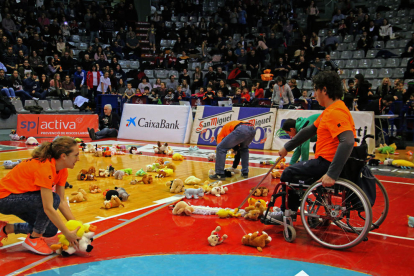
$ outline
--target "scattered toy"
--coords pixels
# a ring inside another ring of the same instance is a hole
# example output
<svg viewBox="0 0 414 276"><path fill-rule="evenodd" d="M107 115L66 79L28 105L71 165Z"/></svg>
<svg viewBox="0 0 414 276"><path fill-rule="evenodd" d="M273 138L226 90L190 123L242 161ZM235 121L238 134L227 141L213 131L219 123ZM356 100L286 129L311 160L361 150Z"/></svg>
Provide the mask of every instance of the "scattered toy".
<svg viewBox="0 0 414 276"><path fill-rule="evenodd" d="M69 200L70 203L79 203L85 201L87 201L87 194L83 189L79 188L78 192L75 192L71 194L72 196Z"/></svg>
<svg viewBox="0 0 414 276"><path fill-rule="evenodd" d="M166 184L165 184L169 189L171 193L179 193L184 191L184 184L182 180L180 179L174 179L174 180L166 182Z"/></svg>
<svg viewBox="0 0 414 276"><path fill-rule="evenodd" d="M20 163L23 162L20 159L14 162L10 160L8 160L4 161L3 165L5 169L12 169Z"/></svg>
<svg viewBox="0 0 414 276"><path fill-rule="evenodd" d="M200 185L201 183L201 179L197 178L194 176L189 176L184 182L184 184L189 185Z"/></svg>
<svg viewBox="0 0 414 276"><path fill-rule="evenodd" d="M190 215L194 212L194 208L187 203L183 201L179 201L178 203L174 205L172 213L174 214L172 215L179 215L183 214L186 215Z"/></svg>
<svg viewBox="0 0 414 276"><path fill-rule="evenodd" d="M124 188L120 187L115 187L115 190L118 192L119 196L118 196L121 200L123 202L127 201L130 195L128 194Z"/></svg>
<svg viewBox="0 0 414 276"><path fill-rule="evenodd" d="M266 232L262 231L262 233L260 236L259 231L256 232L247 234L243 236L242 240L242 244L245 245L249 246L256 247L259 252L262 252L263 248L271 242L271 238Z"/></svg>
<svg viewBox="0 0 414 276"><path fill-rule="evenodd" d="M119 196L113 195L111 198L111 200L105 200L101 209L107 209L116 208L120 206L124 207L124 205L118 197Z"/></svg>
<svg viewBox="0 0 414 276"><path fill-rule="evenodd" d="M204 190L201 188L196 189L190 188L189 189L185 189L185 190L184 194L187 199L191 199L192 198L197 199L204 196Z"/></svg>
<svg viewBox="0 0 414 276"><path fill-rule="evenodd" d="M221 238L219 232L221 229L220 225L219 227L218 225L215 230L212 231L210 236L207 238L208 242L211 246L215 246L220 244L224 242L228 237L225 233Z"/></svg>

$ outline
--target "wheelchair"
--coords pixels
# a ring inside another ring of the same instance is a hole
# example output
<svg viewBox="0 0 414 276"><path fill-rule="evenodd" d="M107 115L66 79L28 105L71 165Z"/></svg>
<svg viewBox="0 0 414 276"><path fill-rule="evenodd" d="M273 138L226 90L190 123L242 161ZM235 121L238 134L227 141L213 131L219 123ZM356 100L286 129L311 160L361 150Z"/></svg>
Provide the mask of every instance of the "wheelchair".
<svg viewBox="0 0 414 276"><path fill-rule="evenodd" d="M368 169L367 162L376 155L368 154L368 146L365 138L375 138L371 135L366 135L360 145L355 147L345 165L340 177L332 187L323 187L321 182L316 182L320 179L298 175L289 183L282 182L276 185L267 209L260 221L267 225L284 225L283 236L287 242L293 242L296 237L296 231L293 225L297 215L296 210L289 209L288 195L293 194L300 198L300 213L301 221L307 233L317 242L323 246L338 250L347 249L357 245L362 241L367 241L368 232L379 228L386 218L389 207L389 201L387 193L381 182L372 175L370 184L375 181L375 188L372 184L368 190L364 187L366 192L357 185L359 179ZM283 222L272 217L271 209L275 206L276 198L285 196L285 208Z"/></svg>

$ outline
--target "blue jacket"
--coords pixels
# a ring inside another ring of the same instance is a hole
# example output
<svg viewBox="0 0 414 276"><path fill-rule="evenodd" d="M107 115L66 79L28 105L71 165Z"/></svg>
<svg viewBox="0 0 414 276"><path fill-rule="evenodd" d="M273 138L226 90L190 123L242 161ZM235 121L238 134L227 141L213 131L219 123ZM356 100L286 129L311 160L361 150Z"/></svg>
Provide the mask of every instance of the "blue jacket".
<svg viewBox="0 0 414 276"><path fill-rule="evenodd" d="M76 71L74 74L74 81L76 84L76 81L80 81L81 86L82 85L85 84L87 73L85 70L80 71L82 72ZM82 75L83 72L83 77Z"/></svg>
<svg viewBox="0 0 414 276"><path fill-rule="evenodd" d="M24 56L28 56L29 54L28 48L24 45L23 44L20 46L16 44L13 47L13 53L16 55L18 55L18 53L21 49L23 52Z"/></svg>
<svg viewBox="0 0 414 276"><path fill-rule="evenodd" d="M23 81L23 87L24 91L31 93L34 89L36 93L40 91L40 86L39 81L36 81L31 78L28 78Z"/></svg>

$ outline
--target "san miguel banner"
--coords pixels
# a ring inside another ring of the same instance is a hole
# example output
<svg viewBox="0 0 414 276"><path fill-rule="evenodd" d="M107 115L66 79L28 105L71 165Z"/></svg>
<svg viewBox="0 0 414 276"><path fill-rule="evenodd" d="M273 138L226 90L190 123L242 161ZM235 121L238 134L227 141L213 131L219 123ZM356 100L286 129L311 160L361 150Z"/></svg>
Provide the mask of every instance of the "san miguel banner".
<svg viewBox="0 0 414 276"><path fill-rule="evenodd" d="M254 125L256 129L256 135L250 147L256 149L271 149L272 141L276 116L276 108L259 108L237 107L220 107L198 106L194 121L190 143L204 145L217 145L216 140L217 135L225 124L231 121L240 120L247 121Z"/></svg>
<svg viewBox="0 0 414 276"><path fill-rule="evenodd" d="M45 137L68 136L78 138L89 137L87 129L88 127L97 130L99 127L99 119L97 114L89 115L47 114L19 114L17 124L17 132L20 136L33 137Z"/></svg>
<svg viewBox="0 0 414 276"><path fill-rule="evenodd" d="M185 143L189 142L192 125L192 113L191 106L171 105L150 105L124 104L123 112L119 129L118 138L130 139L134 140L157 141L166 142Z"/></svg>
<svg viewBox="0 0 414 276"><path fill-rule="evenodd" d="M296 119L300 117L306 118L312 115L316 114L320 114L323 112L320 110L282 110L284 109L278 111L277 118L275 126L275 130L273 141L272 150L280 150L284 145L290 138L281 128L285 120L290 118L292 119ZM351 111L351 114L354 120L357 138L362 138L368 134L375 134L374 112ZM374 139L366 139L369 148L369 152L373 151L375 147L375 143ZM313 147L314 143L310 143L310 152L313 152Z"/></svg>

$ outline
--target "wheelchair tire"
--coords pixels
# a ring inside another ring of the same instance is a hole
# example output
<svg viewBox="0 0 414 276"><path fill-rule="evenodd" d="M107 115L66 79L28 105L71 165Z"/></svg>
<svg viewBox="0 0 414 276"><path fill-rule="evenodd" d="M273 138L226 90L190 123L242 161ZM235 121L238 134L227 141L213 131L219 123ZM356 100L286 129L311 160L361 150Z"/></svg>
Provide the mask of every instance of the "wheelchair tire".
<svg viewBox="0 0 414 276"><path fill-rule="evenodd" d="M371 231L372 231L379 228L379 227L383 222L386 218L388 213L389 207L389 198L385 188L381 182L375 177L376 183L376 199L374 205L371 207L372 211L372 224L370 230ZM351 181L344 179L341 178L339 179L353 184ZM351 228L347 230L351 231ZM346 226L343 227L347 228Z"/></svg>
<svg viewBox="0 0 414 276"><path fill-rule="evenodd" d="M305 229L310 236L317 242L322 245L331 249L341 250L350 248L365 240L372 226L372 210L368 199L363 191L356 185L350 182L339 179L333 187L323 187L321 182L317 182L309 187L302 198L300 210L301 210L301 219ZM315 225L315 218L321 221L320 225ZM365 216L363 219L359 216L359 212L363 212ZM332 223L325 223L329 221Z"/></svg>
<svg viewBox="0 0 414 276"><path fill-rule="evenodd" d="M293 226L289 225L285 226L287 227L287 232L288 232L287 234L285 230L283 231L283 235L286 241L290 243L292 243L296 238L296 231Z"/></svg>

